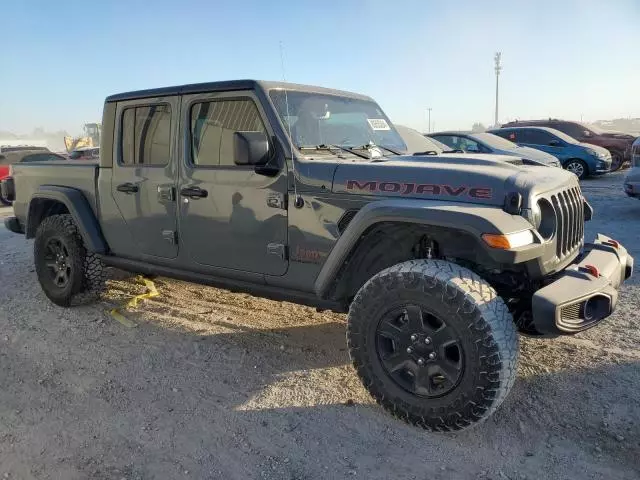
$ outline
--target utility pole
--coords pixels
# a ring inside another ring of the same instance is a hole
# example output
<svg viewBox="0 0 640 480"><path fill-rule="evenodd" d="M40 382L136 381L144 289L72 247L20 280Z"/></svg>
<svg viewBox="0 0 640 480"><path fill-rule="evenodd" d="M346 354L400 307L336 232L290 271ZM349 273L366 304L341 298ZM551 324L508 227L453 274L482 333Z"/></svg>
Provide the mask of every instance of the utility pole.
<svg viewBox="0 0 640 480"><path fill-rule="evenodd" d="M427 108L428 114L428 133L431 133L431 112L432 108L430 107Z"/></svg>
<svg viewBox="0 0 640 480"><path fill-rule="evenodd" d="M495 65L496 84L495 103L495 112L494 127L498 127L499 123L498 124L499 110L499 76L502 69L500 62L501 62L501 52L496 52L494 57Z"/></svg>

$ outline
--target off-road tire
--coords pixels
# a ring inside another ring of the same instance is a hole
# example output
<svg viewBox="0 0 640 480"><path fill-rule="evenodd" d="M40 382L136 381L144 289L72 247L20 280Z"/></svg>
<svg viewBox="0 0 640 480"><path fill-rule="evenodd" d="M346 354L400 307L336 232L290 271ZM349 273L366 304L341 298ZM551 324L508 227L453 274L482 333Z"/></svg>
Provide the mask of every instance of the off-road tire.
<svg viewBox="0 0 640 480"><path fill-rule="evenodd" d="M350 307L348 317L347 339L352 362L364 385L379 404L397 418L432 431L450 431L463 429L483 421L490 416L503 401L513 384L516 376L519 342L516 329L507 306L490 285L474 272L447 261L437 260L411 260L388 268L375 275L358 292ZM405 390L386 372L376 346L377 325L388 311L404 304L417 305L446 319L447 324L460 334L464 363L459 382L451 391L437 398L426 398Z"/></svg>
<svg viewBox="0 0 640 480"><path fill-rule="evenodd" d="M34 245L34 258L37 276L45 295L54 303L60 306L67 307L95 300L104 289L106 269L102 261L95 254L89 253L71 215L67 214L49 216L44 219L37 229ZM57 286L52 280L46 262L46 246L51 239L55 239L63 245L68 253L68 263L70 267L69 282L63 287Z"/></svg>

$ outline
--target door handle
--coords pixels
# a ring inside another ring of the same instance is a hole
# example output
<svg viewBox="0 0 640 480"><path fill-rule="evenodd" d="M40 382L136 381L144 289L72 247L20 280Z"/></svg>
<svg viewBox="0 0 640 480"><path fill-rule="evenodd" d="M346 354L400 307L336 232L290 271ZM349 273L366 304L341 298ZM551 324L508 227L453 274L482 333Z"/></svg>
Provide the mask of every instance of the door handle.
<svg viewBox="0 0 640 480"><path fill-rule="evenodd" d="M206 198L208 195L208 191L196 186L190 186L188 187L183 187L180 191L180 195L184 197L193 198L191 199Z"/></svg>
<svg viewBox="0 0 640 480"><path fill-rule="evenodd" d="M123 192L129 194L137 193L139 190L139 188L137 184L127 182L119 185L116 187L119 192Z"/></svg>

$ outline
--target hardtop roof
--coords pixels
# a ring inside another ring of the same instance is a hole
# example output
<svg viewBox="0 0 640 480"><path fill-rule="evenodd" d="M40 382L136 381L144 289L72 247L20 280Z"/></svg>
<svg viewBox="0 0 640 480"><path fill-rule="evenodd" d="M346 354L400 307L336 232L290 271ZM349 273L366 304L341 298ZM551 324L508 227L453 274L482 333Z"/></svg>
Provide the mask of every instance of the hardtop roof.
<svg viewBox="0 0 640 480"><path fill-rule="evenodd" d="M248 79L244 80L237 80L199 83L165 87L127 92L110 95L106 98L105 102L114 102L147 98L199 93L227 91L261 89L265 91L273 89L283 89L350 97L351 98L365 100L372 100L370 97L351 92L326 88L317 86L280 82L253 80Z"/></svg>
<svg viewBox="0 0 640 480"><path fill-rule="evenodd" d="M564 133L554 128L534 125L530 125L526 126L522 125L520 126L508 126L495 129L488 130L487 133L491 133L495 131L519 130L533 129L534 130L543 130L555 135L557 132Z"/></svg>

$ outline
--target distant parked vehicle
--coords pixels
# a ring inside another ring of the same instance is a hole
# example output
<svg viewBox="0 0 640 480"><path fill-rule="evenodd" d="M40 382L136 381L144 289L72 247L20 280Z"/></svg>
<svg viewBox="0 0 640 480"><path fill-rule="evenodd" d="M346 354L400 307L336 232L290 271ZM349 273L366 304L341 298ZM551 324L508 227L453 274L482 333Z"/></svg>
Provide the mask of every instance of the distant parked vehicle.
<svg viewBox="0 0 640 480"><path fill-rule="evenodd" d="M635 141L632 146L631 161L632 159L632 167L627 174L624 181L624 189L626 194L631 197L640 199L640 136Z"/></svg>
<svg viewBox="0 0 640 480"><path fill-rule="evenodd" d="M556 119L541 120L513 121L502 125L502 128L528 126L535 126L552 128L560 131L580 142L591 144L606 148L611 154L612 160L611 171L616 171L622 166L624 162L631 160L631 147L636 137L632 135L622 132L604 130L594 125L587 125L579 122Z"/></svg>
<svg viewBox="0 0 640 480"><path fill-rule="evenodd" d="M577 175L580 180L594 175L604 174L611 171L612 156L605 148L579 142L561 131L545 127L512 127L492 130L490 132L520 145L535 148L551 154L559 159L563 167Z"/></svg>
<svg viewBox="0 0 640 480"><path fill-rule="evenodd" d="M416 130L406 126L395 124L396 129L407 146L407 153L414 155L437 155L450 152L455 152L446 145L434 139L425 136Z"/></svg>
<svg viewBox="0 0 640 480"><path fill-rule="evenodd" d="M416 130L408 127L395 124L396 129L407 146L407 153L415 156L430 155L437 155L446 156L450 154L458 160L462 158L484 160L501 161L513 164L531 164L547 166L539 162L528 160L524 160L520 157L514 156L489 154L469 153L457 149L455 150L433 138L425 136ZM455 154L465 154L462 156Z"/></svg>
<svg viewBox="0 0 640 480"><path fill-rule="evenodd" d="M533 163L559 167L560 163L558 159L552 155L533 148L529 148L517 145L505 139L490 133L474 133L454 131L427 134L427 137L437 140L454 150L459 150L469 153L475 153L514 156L522 159L524 163Z"/></svg>
<svg viewBox="0 0 640 480"><path fill-rule="evenodd" d="M71 151L68 158L72 160L94 160L99 158L99 147L83 147Z"/></svg>
<svg viewBox="0 0 640 480"><path fill-rule="evenodd" d="M40 146L35 146L26 144L24 145L0 145L0 154L5 153L23 151L49 151L48 147Z"/></svg>
<svg viewBox="0 0 640 480"><path fill-rule="evenodd" d="M5 147L0 154L0 181L6 178L10 175L10 165L17 163L22 163L38 161L64 160L63 156L51 152L47 149L43 147L32 147L32 149L25 149L22 147ZM11 204L0 194L0 204L5 205Z"/></svg>

